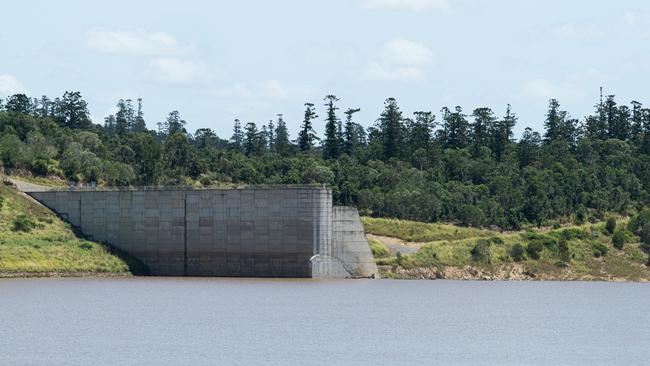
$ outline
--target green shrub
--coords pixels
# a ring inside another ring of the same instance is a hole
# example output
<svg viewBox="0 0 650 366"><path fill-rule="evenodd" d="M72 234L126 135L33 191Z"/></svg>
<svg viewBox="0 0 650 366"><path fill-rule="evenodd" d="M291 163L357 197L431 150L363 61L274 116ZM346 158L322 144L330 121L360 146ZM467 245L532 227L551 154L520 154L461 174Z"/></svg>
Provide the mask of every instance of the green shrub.
<svg viewBox="0 0 650 366"><path fill-rule="evenodd" d="M585 223L587 216L587 212L584 206L580 206L576 209L575 218L575 223L579 225L581 225Z"/></svg>
<svg viewBox="0 0 650 366"><path fill-rule="evenodd" d="M91 243L87 242L83 242L78 245L80 249L85 250L89 250L93 249L93 247Z"/></svg>
<svg viewBox="0 0 650 366"><path fill-rule="evenodd" d="M569 242L565 239L563 239L558 242L558 256L560 260L564 263L569 263L571 259L570 249L569 246Z"/></svg>
<svg viewBox="0 0 650 366"><path fill-rule="evenodd" d="M544 247L554 250L557 244L557 238L551 235L531 232L528 232L522 235L526 241L530 243L534 242ZM554 234L557 235L559 234Z"/></svg>
<svg viewBox="0 0 650 366"><path fill-rule="evenodd" d="M646 223L645 223L640 231L641 245L641 249L646 252L650 254L650 222Z"/></svg>
<svg viewBox="0 0 650 366"><path fill-rule="evenodd" d="M582 229L574 228L567 229L551 233L551 235L566 240L573 240L580 239L578 240L586 239L590 236L588 232Z"/></svg>
<svg viewBox="0 0 650 366"><path fill-rule="evenodd" d="M25 215L21 214L16 217L13 221L13 223L12 230L16 232L29 232L36 227L36 223L34 222Z"/></svg>
<svg viewBox="0 0 650 366"><path fill-rule="evenodd" d="M626 242L626 234L624 230L623 229L619 229L615 231L612 239L612 243L615 248L619 250L623 249Z"/></svg>
<svg viewBox="0 0 650 366"><path fill-rule="evenodd" d="M504 242L500 237L494 236L489 239L490 243L494 244L495 245L500 245L504 244Z"/></svg>
<svg viewBox="0 0 650 366"><path fill-rule="evenodd" d="M591 244L592 250L594 257L598 257L596 258L602 257L607 255L609 249L606 245L602 243L597 241L593 241Z"/></svg>
<svg viewBox="0 0 650 366"><path fill-rule="evenodd" d="M38 175L44 176L47 175L48 171L48 163L46 160L42 159L37 159L31 163L32 171L34 173Z"/></svg>
<svg viewBox="0 0 650 366"><path fill-rule="evenodd" d="M631 219L628 224L628 230L635 234L639 234L643 227L646 223L650 223L650 209L645 209Z"/></svg>
<svg viewBox="0 0 650 366"><path fill-rule="evenodd" d="M397 264L401 266L404 259L404 258L403 254L399 251L397 251L396 254L396 260Z"/></svg>
<svg viewBox="0 0 650 366"><path fill-rule="evenodd" d="M472 258L475 262L484 263L491 263L490 244L489 240L479 239L471 251Z"/></svg>
<svg viewBox="0 0 650 366"><path fill-rule="evenodd" d="M370 248L375 259L376 258L384 258L389 257L390 253L387 247L377 240L371 239L370 241L369 239Z"/></svg>
<svg viewBox="0 0 650 366"><path fill-rule="evenodd" d="M608 235L612 235L615 231L617 223L615 218L613 217L609 217L606 222L605 227L605 231Z"/></svg>
<svg viewBox="0 0 650 366"><path fill-rule="evenodd" d="M199 179L199 180L202 186L209 186L212 182L212 181L208 176L204 176Z"/></svg>
<svg viewBox="0 0 650 366"><path fill-rule="evenodd" d="M510 255L512 259L516 262L520 262L524 260L525 258L525 254L526 250L525 249L520 243L515 243L510 249Z"/></svg>
<svg viewBox="0 0 650 366"><path fill-rule="evenodd" d="M540 254L544 248L544 245L539 241L532 241L527 244L526 251L527 255L532 259L536 260L540 258Z"/></svg>
<svg viewBox="0 0 650 366"><path fill-rule="evenodd" d="M435 266L439 264L438 257L437 253L431 245L424 245L415 253L408 257L413 261L413 264L419 267L430 267Z"/></svg>

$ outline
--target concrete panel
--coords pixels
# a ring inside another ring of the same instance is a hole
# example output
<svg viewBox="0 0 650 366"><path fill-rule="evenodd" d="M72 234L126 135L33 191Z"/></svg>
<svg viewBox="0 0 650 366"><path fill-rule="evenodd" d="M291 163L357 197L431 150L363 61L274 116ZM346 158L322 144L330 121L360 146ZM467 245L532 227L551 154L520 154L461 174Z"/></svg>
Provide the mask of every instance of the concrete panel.
<svg viewBox="0 0 650 366"><path fill-rule="evenodd" d="M94 191L90 190L34 192L31 196L56 212L93 239L115 246L139 259L156 275L293 277L333 277L373 275L376 271L356 210L347 208L332 208L331 190L323 188L261 188L257 189L169 190L152 190Z"/></svg>

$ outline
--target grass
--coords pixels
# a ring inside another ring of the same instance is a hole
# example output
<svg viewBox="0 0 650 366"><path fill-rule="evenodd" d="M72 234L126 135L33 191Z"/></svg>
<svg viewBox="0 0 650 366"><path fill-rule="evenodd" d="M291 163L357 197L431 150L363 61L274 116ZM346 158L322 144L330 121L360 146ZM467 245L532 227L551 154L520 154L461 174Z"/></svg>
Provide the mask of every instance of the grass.
<svg viewBox="0 0 650 366"><path fill-rule="evenodd" d="M545 229L503 233L494 230L467 228L444 224L414 222L401 220L370 218L361 218L367 233L379 236L398 238L405 241L422 243L418 252L410 255L389 256L383 255L376 258L378 265L388 265L406 268L425 267L441 269L448 266L459 267L471 266L488 270L496 270L510 267L514 265L522 266L526 272L542 279L557 279L650 280L650 270L645 266L648 256L639 247L639 238L628 233L627 242L622 250L615 249L612 243L612 236L606 233L604 222L579 226L572 226L556 229ZM517 244L526 249L518 262L513 257L513 248ZM569 256L562 256L562 251L568 247ZM617 227L625 227L625 223L622 219ZM475 247L484 254L477 257ZM370 244L376 247L382 242Z"/></svg>
<svg viewBox="0 0 650 366"><path fill-rule="evenodd" d="M82 239L76 236L69 224L65 223L50 211L11 188L1 185L0 190L0 195L2 203L0 210L0 276L25 273L53 273L64 274L87 273L98 273L124 274L129 272L129 267L125 261L110 253L104 245Z"/></svg>
<svg viewBox="0 0 650 366"><path fill-rule="evenodd" d="M12 175L11 178L16 180L54 188L65 188L69 186L67 182L61 179L53 179L52 177L34 176L29 176L25 174L19 175Z"/></svg>
<svg viewBox="0 0 650 366"><path fill-rule="evenodd" d="M491 236L495 233L489 230L460 227L448 224L432 223L424 223L404 220L362 217L362 222L367 232L377 235L393 237L412 242L426 242L444 240L457 240L471 238Z"/></svg>

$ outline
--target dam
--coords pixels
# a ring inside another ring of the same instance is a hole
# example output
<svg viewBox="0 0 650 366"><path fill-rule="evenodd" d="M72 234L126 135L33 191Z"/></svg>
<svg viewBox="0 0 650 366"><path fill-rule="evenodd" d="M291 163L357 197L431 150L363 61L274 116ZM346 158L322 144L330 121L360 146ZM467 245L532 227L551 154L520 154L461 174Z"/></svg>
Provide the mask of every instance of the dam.
<svg viewBox="0 0 650 366"><path fill-rule="evenodd" d="M30 196L55 212L89 239L107 244L141 261L153 275L171 276L277 277L296 278L339 278L376 276L377 270L357 210L351 207L332 206L332 193L329 188L309 186L287 187L269 187L230 189L152 188L96 189L84 188L26 192Z"/></svg>

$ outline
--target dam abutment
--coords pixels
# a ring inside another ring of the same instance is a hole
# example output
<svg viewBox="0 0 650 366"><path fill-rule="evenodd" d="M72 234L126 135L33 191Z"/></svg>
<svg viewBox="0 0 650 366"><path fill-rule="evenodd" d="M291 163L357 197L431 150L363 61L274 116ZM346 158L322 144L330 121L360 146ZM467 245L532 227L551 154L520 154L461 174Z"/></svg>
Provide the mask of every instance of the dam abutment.
<svg viewBox="0 0 650 366"><path fill-rule="evenodd" d="M371 253L361 225L345 224L345 235L341 234L341 209L332 205L331 189L319 187L267 187L239 189L179 189L63 190L27 193L57 213L90 239L108 244L142 261L154 275L189 276L260 277L347 277L372 276L376 274L366 260ZM347 223L360 220L355 209L345 208Z"/></svg>

